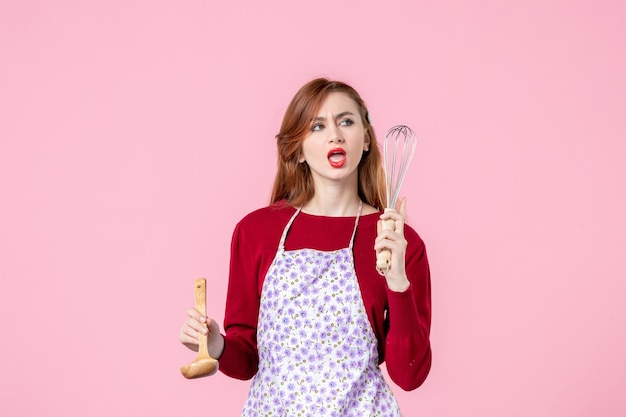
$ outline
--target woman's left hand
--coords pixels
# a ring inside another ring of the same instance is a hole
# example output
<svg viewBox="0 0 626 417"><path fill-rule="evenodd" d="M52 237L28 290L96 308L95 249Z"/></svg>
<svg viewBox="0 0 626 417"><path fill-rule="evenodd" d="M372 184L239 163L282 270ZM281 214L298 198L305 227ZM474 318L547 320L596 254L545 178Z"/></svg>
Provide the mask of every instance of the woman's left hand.
<svg viewBox="0 0 626 417"><path fill-rule="evenodd" d="M406 275L405 267L405 263L407 242L404 236L404 224L406 216L406 197L400 201L398 210L389 210L382 214L377 228L378 232L374 247L377 253L384 249L391 250L391 265L385 275L388 287L393 291L400 292L406 291L409 287L410 283ZM395 221L395 226L393 230L382 230L382 220L390 219Z"/></svg>

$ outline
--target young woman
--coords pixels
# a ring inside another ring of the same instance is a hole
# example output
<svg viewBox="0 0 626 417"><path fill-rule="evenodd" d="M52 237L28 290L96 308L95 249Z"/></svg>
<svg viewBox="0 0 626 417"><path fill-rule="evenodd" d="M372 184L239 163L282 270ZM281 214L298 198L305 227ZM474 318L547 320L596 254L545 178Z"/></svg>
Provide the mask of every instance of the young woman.
<svg viewBox="0 0 626 417"><path fill-rule="evenodd" d="M254 378L243 411L243 416L400 416L397 403L379 368L384 360L391 379L404 390L413 390L423 383L430 369L430 276L424 243L413 229L405 224L406 200L402 201L397 212L381 213L386 198L380 152L365 104L357 92L348 84L316 78L299 90L288 107L277 139L278 167L270 205L249 214L237 225L232 238L230 272L223 335L216 321L191 308L179 336L180 341L192 350L198 350L198 332L208 335L209 354L220 361L219 369L228 376L240 379ZM384 277L376 271L376 253L383 249L392 251L391 267ZM382 231L379 225L381 219L394 219L395 230Z"/></svg>

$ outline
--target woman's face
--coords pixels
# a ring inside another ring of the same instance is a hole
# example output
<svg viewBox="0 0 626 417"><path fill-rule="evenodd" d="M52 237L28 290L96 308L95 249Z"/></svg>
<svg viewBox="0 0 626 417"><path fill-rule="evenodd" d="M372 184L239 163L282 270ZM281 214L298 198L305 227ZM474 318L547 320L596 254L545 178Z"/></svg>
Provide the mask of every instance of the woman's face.
<svg viewBox="0 0 626 417"><path fill-rule="evenodd" d="M364 151L369 149L370 142L362 121L357 103L345 93L337 92L331 92L324 100L315 118L311 123L310 131L303 141L299 162L306 162L309 166L316 186L320 184L320 180L327 181L335 181L356 180L358 176L358 167Z"/></svg>

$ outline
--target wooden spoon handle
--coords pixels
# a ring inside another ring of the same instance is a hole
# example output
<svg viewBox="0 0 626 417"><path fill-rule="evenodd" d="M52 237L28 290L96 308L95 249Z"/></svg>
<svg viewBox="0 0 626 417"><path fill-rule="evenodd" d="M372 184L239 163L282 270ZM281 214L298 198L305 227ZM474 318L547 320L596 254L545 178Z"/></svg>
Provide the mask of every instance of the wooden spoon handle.
<svg viewBox="0 0 626 417"><path fill-rule="evenodd" d="M200 278L195 280L195 308L206 318L206 278ZM199 333L199 344L198 357L209 357L207 344L208 342L208 336L201 333Z"/></svg>
<svg viewBox="0 0 626 417"><path fill-rule="evenodd" d="M195 280L195 306L198 311L206 317L206 278L199 278Z"/></svg>

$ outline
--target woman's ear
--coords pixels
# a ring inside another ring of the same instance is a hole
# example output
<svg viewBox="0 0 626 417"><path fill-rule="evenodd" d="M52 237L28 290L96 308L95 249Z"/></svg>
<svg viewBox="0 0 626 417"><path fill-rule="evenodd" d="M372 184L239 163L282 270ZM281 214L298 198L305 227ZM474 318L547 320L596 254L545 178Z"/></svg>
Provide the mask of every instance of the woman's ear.
<svg viewBox="0 0 626 417"><path fill-rule="evenodd" d="M371 141L368 133L365 133L364 142L364 151L369 151Z"/></svg>
<svg viewBox="0 0 626 417"><path fill-rule="evenodd" d="M305 162L305 158L303 153L301 152L300 152L297 159L299 163L303 163Z"/></svg>

